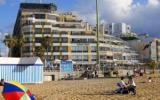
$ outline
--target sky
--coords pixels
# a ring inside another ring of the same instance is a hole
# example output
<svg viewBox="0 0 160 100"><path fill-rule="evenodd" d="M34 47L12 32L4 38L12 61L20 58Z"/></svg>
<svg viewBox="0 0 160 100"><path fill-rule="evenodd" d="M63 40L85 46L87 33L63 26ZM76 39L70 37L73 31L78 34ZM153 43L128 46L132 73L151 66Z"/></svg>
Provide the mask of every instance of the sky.
<svg viewBox="0 0 160 100"><path fill-rule="evenodd" d="M160 29L160 21L159 17L160 13L160 0L99 0L100 14L100 22L103 23L109 23L113 22L117 23L124 22L132 26L132 30L133 32L142 33L148 33L152 36L156 36L160 37L160 33L159 35ZM46 3L55 2L58 7L58 11L61 11L66 12L71 11L75 12L82 18L89 22L90 24L95 25L95 0L41 0L42 2ZM13 27L16 19L16 17L19 7L20 2L39 2L40 0L0 0L0 31L1 33L12 32Z"/></svg>
<svg viewBox="0 0 160 100"><path fill-rule="evenodd" d="M147 33L155 37L160 37L160 10L160 0L99 0L99 8L100 12L99 14L101 23L109 23L113 22L117 23L124 22L132 26L132 31L138 33L138 34ZM58 6L58 11L65 12L73 11L86 21L93 25L95 25L96 20L95 9L95 0L42 0L41 1L45 3L54 3ZM39 2L40 0L4 0L0 0L0 36L1 38L3 34L7 32L12 32L16 17L19 7L20 2Z"/></svg>

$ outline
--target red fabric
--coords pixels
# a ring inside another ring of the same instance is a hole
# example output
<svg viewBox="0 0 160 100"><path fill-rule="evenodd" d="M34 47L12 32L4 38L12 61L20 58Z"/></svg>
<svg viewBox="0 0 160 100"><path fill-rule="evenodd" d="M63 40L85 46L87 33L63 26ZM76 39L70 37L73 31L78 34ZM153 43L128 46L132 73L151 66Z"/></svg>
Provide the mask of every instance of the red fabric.
<svg viewBox="0 0 160 100"><path fill-rule="evenodd" d="M32 95L30 91L28 89L26 93L29 95Z"/></svg>
<svg viewBox="0 0 160 100"><path fill-rule="evenodd" d="M20 99L24 94L24 92L7 92L9 93L4 93L2 94L5 99L6 100L20 100Z"/></svg>

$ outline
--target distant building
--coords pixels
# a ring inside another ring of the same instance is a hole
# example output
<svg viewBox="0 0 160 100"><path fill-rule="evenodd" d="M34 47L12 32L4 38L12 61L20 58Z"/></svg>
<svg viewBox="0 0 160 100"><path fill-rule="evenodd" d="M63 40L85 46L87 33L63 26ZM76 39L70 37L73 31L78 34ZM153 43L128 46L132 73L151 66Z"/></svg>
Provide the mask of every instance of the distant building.
<svg viewBox="0 0 160 100"><path fill-rule="evenodd" d="M109 34L119 37L136 37L137 36L135 32L134 34L131 30L131 26L125 23L109 23L111 24L106 24L106 29L108 30L108 34Z"/></svg>
<svg viewBox="0 0 160 100"><path fill-rule="evenodd" d="M127 41L129 45L137 51L139 51L137 52L141 55L141 59L143 62L151 60L158 61L160 61L160 39L156 38L141 38L137 40Z"/></svg>
<svg viewBox="0 0 160 100"><path fill-rule="evenodd" d="M125 67L132 66L138 64L139 64L139 54L129 46L128 45L126 41L124 41L121 39L112 35L108 34L106 29L105 29L104 25L100 25L100 32L99 43L100 59L101 66L108 66L106 67L110 66L114 67L115 66L123 67L127 66Z"/></svg>

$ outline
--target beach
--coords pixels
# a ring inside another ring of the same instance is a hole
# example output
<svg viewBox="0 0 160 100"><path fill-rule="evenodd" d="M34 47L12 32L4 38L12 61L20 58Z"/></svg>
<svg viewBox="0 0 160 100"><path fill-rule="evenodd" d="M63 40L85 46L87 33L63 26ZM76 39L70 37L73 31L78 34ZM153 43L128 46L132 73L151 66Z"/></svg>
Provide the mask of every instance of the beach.
<svg viewBox="0 0 160 100"><path fill-rule="evenodd" d="M61 81L45 82L42 84L36 84L26 85L32 92L33 94L36 98L36 100L127 100L125 99L134 100L160 100L160 94L159 96L160 90L160 78L156 77L153 77L153 82L148 84L147 79L148 76L143 76L145 77L141 77L135 78L136 83L137 87L137 93L136 95L126 94L128 95L120 94L112 94L112 91L116 89L116 83L117 83L119 79L117 78L106 78L100 79L82 80L75 80ZM2 98L4 97L0 96L0 100L4 100ZM125 80L126 82L128 81L126 80Z"/></svg>

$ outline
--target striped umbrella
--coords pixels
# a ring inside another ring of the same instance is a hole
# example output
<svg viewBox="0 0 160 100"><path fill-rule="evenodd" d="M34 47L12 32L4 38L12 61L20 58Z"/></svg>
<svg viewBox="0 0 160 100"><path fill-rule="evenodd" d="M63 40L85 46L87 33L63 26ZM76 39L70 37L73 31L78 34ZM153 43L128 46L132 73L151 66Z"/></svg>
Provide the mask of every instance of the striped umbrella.
<svg viewBox="0 0 160 100"><path fill-rule="evenodd" d="M29 90L29 89L24 86L18 82L14 81L10 81L12 82L6 82L4 83L4 87L2 93L2 94L5 99L6 100L35 100L33 96Z"/></svg>

